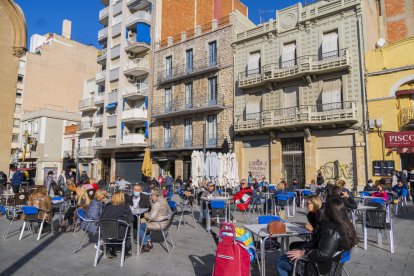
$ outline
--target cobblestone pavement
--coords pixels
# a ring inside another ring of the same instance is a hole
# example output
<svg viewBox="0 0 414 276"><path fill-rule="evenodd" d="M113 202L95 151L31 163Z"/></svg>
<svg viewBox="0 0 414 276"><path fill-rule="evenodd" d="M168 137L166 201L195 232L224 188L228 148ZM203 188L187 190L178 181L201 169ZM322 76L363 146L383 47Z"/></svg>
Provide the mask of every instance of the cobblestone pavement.
<svg viewBox="0 0 414 276"><path fill-rule="evenodd" d="M172 226L171 233L176 246L170 256L159 243L160 238L157 234L153 236L154 248L151 252L136 256L131 256L126 259L124 267L120 267L119 258L113 259L101 258L97 267L93 267L95 252L93 244L89 244L74 256L73 250L81 233L74 235L70 233L47 234L38 241L28 234L22 241L17 240L22 222L18 221L13 226L7 240L0 240L0 275L117 275L121 274L128 275L211 275L215 254L215 244L212 236L208 233L198 224L196 229L190 225L181 226L177 233L177 222ZM363 248L361 225L358 225L359 246L352 251L352 259L346 266L349 274L358 276L367 275L414 275L414 208L411 203L407 211L400 214L395 220L396 254L390 254L389 240L385 239L383 245L377 245L375 232L369 233L369 242L367 252ZM275 271L275 259L278 253L267 253L266 258L267 275L278 275ZM287 219L292 222L306 222L304 210L299 210L294 218ZM7 224L5 218L0 216L0 231L2 232ZM237 213L237 225L243 225L242 217ZM252 271L252 275L259 275L255 267ZM213 231L217 231L217 227L213 227ZM190 222L190 216L185 219Z"/></svg>

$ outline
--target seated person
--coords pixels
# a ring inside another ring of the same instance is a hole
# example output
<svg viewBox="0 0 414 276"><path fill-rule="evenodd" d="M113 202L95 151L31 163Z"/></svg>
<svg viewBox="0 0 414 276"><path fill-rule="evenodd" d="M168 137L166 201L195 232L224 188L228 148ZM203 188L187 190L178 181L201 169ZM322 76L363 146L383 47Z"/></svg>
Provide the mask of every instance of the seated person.
<svg viewBox="0 0 414 276"><path fill-rule="evenodd" d="M293 179L292 184L289 186L288 190L291 191L295 191L300 188L297 179Z"/></svg>
<svg viewBox="0 0 414 276"><path fill-rule="evenodd" d="M113 219L122 220L128 223L132 223L134 220L134 216L131 211L130 207L125 203L125 194L121 191L117 191L112 196L111 203L105 206L100 219ZM108 258L114 258L117 256L115 251L117 247L113 246L109 246L109 249L107 253ZM119 231L125 232L127 227L121 226ZM131 247L129 243L125 246L130 249ZM128 243L131 240L127 239ZM127 253L130 250L126 250Z"/></svg>
<svg viewBox="0 0 414 276"><path fill-rule="evenodd" d="M52 213L45 213L50 210L51 210L52 206L51 200L47 193L47 190L45 186L38 186L29 196L27 203L28 206L34 206L38 208L40 210L38 214L38 219L42 221L45 216L45 221L47 224L51 224L53 215Z"/></svg>
<svg viewBox="0 0 414 276"><path fill-rule="evenodd" d="M233 195L233 200L239 210L244 211L248 209L249 204L252 199L253 192L248 183L246 179L242 179L240 185L240 191Z"/></svg>
<svg viewBox="0 0 414 276"><path fill-rule="evenodd" d="M377 191L373 193L372 194L373 198L374 197L382 198L386 203L388 200L388 195L386 191L385 191L383 186L380 184L378 184L377 187L378 191Z"/></svg>
<svg viewBox="0 0 414 276"><path fill-rule="evenodd" d="M62 228L62 232L65 232L67 229L69 232L74 230L74 226L73 221L74 217L74 213L77 208L81 208L85 210L87 210L86 209L90 203L90 199L88 194L86 190L83 186L79 186L76 190L75 202L76 202L74 206L69 207L64 216L64 220L60 228Z"/></svg>
<svg viewBox="0 0 414 276"><path fill-rule="evenodd" d="M252 178L252 181L250 187L254 190L258 189L259 188L259 184L256 178Z"/></svg>
<svg viewBox="0 0 414 276"><path fill-rule="evenodd" d="M148 228L147 230L158 230L162 227L166 227L168 224L168 215L170 211L170 208L166 199L162 197L160 189L154 188L153 193L152 191L151 198L152 204L150 213L144 213L144 220L142 224L141 222L140 229L140 237L144 246L141 252L146 252L150 251L153 247L150 236L150 232L147 231L147 233L144 237L145 229Z"/></svg>
<svg viewBox="0 0 414 276"><path fill-rule="evenodd" d="M215 189L215 185L210 182L209 182L207 186L208 188L202 192L201 197L210 198L215 198L219 197L219 195L217 191Z"/></svg>
<svg viewBox="0 0 414 276"><path fill-rule="evenodd" d="M309 189L310 189L312 193L316 193L318 186L316 183L317 182L313 179L312 179L310 184L309 185Z"/></svg>
<svg viewBox="0 0 414 276"><path fill-rule="evenodd" d="M133 193L131 196L127 196L126 199L126 203L130 206L136 209L141 208L150 208L151 206L149 196L143 193L142 194L143 187L142 189L142 184L138 183L133 186Z"/></svg>
<svg viewBox="0 0 414 276"><path fill-rule="evenodd" d="M369 179L366 186L364 187L364 191L373 192L371 191L376 191L376 189L373 184L373 181L370 179Z"/></svg>
<svg viewBox="0 0 414 276"><path fill-rule="evenodd" d="M346 208L342 201L339 197L335 197L328 200L325 207L324 222L313 236L310 242L309 248L298 250L289 250L286 255L279 256L276 262L276 267L279 276L286 276L291 274L293 269L293 264L295 260L304 258L309 261L298 260L296 271L297 275L303 275L306 273L310 275L331 275L331 271L336 267L339 262L341 257L338 253L352 249L358 242L355 228L349 219Z"/></svg>
<svg viewBox="0 0 414 276"><path fill-rule="evenodd" d="M397 185L396 184L393 188L392 186L392 191L397 195L395 196L401 197L403 194L407 194L407 188L404 186L402 181L400 180L398 180ZM405 193L404 192L405 189Z"/></svg>
<svg viewBox="0 0 414 276"><path fill-rule="evenodd" d="M85 213L85 219L90 220L98 220L100 217L102 213L108 193L106 190L100 189L95 192L94 198L89 205ZM98 229L98 227L95 223L91 223L88 228L87 230L89 233L96 234ZM89 223L85 221L82 221L81 226L81 228L85 230Z"/></svg>
<svg viewBox="0 0 414 276"><path fill-rule="evenodd" d="M273 195L273 200L276 201L277 199L277 195L282 194L286 194L287 192L287 190L285 184L286 182L283 181L278 184L277 184L275 193ZM271 211L271 206L272 206L271 202L272 200L270 197L267 201L267 205L268 211ZM282 209L283 210L284 210L283 206Z"/></svg>
<svg viewBox="0 0 414 276"><path fill-rule="evenodd" d="M349 196L349 197L353 198L353 196L350 190L346 188L346 182L343 180L338 180L336 184L336 186L342 187L341 188L342 192L346 192Z"/></svg>
<svg viewBox="0 0 414 276"><path fill-rule="evenodd" d="M357 209L357 204L353 198L349 196L350 195L346 192L343 192L341 187L339 186L335 186L332 190L332 195L329 196L328 199L335 198L339 198L344 204L346 208L351 209Z"/></svg>

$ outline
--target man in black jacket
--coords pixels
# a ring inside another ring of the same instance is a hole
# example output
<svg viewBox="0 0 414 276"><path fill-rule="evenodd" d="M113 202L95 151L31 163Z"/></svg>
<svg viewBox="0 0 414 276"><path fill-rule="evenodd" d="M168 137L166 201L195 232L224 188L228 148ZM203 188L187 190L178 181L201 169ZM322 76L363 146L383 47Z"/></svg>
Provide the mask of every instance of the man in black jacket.
<svg viewBox="0 0 414 276"><path fill-rule="evenodd" d="M150 208L150 200L148 195L142 193L143 187L142 189L142 184L135 184L133 187L133 195L128 197L126 201L127 204L132 207L136 209L139 208Z"/></svg>
<svg viewBox="0 0 414 276"><path fill-rule="evenodd" d="M340 198L341 200L344 204L347 209L357 209L357 204L353 198L346 192L342 191L342 188L338 186L335 186L332 190L332 195L327 199L332 198Z"/></svg>

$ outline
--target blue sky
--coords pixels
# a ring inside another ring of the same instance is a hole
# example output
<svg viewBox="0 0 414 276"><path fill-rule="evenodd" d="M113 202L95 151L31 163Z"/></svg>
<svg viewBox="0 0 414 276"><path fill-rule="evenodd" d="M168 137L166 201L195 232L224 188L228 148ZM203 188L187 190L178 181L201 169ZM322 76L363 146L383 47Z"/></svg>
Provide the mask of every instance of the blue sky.
<svg viewBox="0 0 414 276"><path fill-rule="evenodd" d="M28 40L32 34L36 34L54 33L61 34L62 22L65 18L72 21L72 39L88 45L92 44L98 47L97 38L97 31L103 27L98 20L98 13L103 7L99 0L16 0L25 13L28 31ZM262 17L262 21L266 21L271 18L275 18L275 10L283 8L297 3L299 0L242 0L243 3L249 7L249 18L256 24L260 23L260 14ZM265 12L259 13L260 10ZM307 0L309 2L314 0Z"/></svg>

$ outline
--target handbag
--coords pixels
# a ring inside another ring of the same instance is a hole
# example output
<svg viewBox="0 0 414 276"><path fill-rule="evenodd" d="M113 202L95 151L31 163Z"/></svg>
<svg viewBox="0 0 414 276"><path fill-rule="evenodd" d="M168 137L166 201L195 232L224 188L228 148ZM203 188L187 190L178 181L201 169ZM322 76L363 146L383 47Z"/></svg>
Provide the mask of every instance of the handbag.
<svg viewBox="0 0 414 276"><path fill-rule="evenodd" d="M267 226L267 232L268 232L270 236L278 234L285 234L286 232L286 226L283 222L279 221L271 221Z"/></svg>

